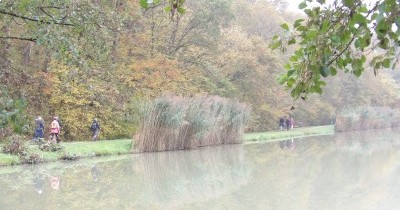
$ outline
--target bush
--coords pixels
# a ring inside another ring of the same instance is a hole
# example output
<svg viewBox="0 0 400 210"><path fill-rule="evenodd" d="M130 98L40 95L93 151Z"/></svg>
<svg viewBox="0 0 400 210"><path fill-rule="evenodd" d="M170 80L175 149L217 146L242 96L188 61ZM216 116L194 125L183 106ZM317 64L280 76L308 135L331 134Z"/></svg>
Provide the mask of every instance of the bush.
<svg viewBox="0 0 400 210"><path fill-rule="evenodd" d="M69 153L64 153L60 158L60 159L65 160L76 160L80 158L80 156L75 154Z"/></svg>
<svg viewBox="0 0 400 210"><path fill-rule="evenodd" d="M236 143L240 143L242 139L244 127L248 121L250 114L247 106L236 101L216 96L200 96L192 98L188 98L175 96L162 96L143 106L141 123L139 128L139 132L135 138L135 150L143 152L152 151L161 151L181 149L190 149L203 146L226 144Z"/></svg>
<svg viewBox="0 0 400 210"><path fill-rule="evenodd" d="M30 154L28 154L24 156L21 156L21 159L23 163L35 164L39 163L43 163L44 161L44 159L42 155L34 153Z"/></svg>
<svg viewBox="0 0 400 210"><path fill-rule="evenodd" d="M387 107L355 107L357 108L345 109L339 111L336 118L335 127L335 131L340 132L362 130L377 129L397 127L399 126L400 114L400 110Z"/></svg>
<svg viewBox="0 0 400 210"><path fill-rule="evenodd" d="M6 143L3 147L2 151L5 153L13 154L17 155L24 156L27 154L27 142L25 142L21 136L17 135L13 135L9 137L8 138Z"/></svg>
<svg viewBox="0 0 400 210"><path fill-rule="evenodd" d="M59 151L65 148L59 144L55 143L47 142L49 143L46 143L39 145L39 149L43 151L48 151L52 152Z"/></svg>

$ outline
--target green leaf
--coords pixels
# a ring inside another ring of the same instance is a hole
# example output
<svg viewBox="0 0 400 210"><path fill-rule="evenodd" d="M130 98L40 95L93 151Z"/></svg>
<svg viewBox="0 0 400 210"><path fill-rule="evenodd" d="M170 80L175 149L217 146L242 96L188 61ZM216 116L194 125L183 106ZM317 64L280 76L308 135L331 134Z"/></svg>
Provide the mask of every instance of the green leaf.
<svg viewBox="0 0 400 210"><path fill-rule="evenodd" d="M295 82L295 79L291 78L287 81L287 86L291 88Z"/></svg>
<svg viewBox="0 0 400 210"><path fill-rule="evenodd" d="M291 61L289 62L297 62L298 60L298 56L296 55L292 55L289 60Z"/></svg>
<svg viewBox="0 0 400 210"><path fill-rule="evenodd" d="M163 9L167 12L171 12L172 10L171 6L167 6Z"/></svg>
<svg viewBox="0 0 400 210"><path fill-rule="evenodd" d="M321 32L321 33L325 33L329 28L330 22L329 20L324 20L322 25Z"/></svg>
<svg viewBox="0 0 400 210"><path fill-rule="evenodd" d="M389 58L385 58L387 59L384 59L382 63L383 63L383 67L386 68L390 68L390 66L391 60Z"/></svg>
<svg viewBox="0 0 400 210"><path fill-rule="evenodd" d="M330 69L330 75L332 76L334 76L338 73L337 72L336 68L335 68L331 66Z"/></svg>
<svg viewBox="0 0 400 210"><path fill-rule="evenodd" d="M282 42L280 41L275 41L277 42L273 42L270 46L271 49L274 50L279 47L281 46Z"/></svg>
<svg viewBox="0 0 400 210"><path fill-rule="evenodd" d="M389 27L389 24L383 20L382 21L378 21L377 25L375 29L376 34L377 32L378 38L379 39L383 39L386 35L388 31Z"/></svg>
<svg viewBox="0 0 400 210"><path fill-rule="evenodd" d="M316 35L317 37L318 32L315 30L308 30L308 33L306 35L307 38L311 40L315 39Z"/></svg>
<svg viewBox="0 0 400 210"><path fill-rule="evenodd" d="M185 13L185 9L182 7L178 7L177 10L179 14L183 15Z"/></svg>
<svg viewBox="0 0 400 210"><path fill-rule="evenodd" d="M380 62L376 62L374 66L374 69L380 69L382 67L382 63Z"/></svg>
<svg viewBox="0 0 400 210"><path fill-rule="evenodd" d="M284 23L280 25L284 30L288 31L289 29L289 27L287 23Z"/></svg>
<svg viewBox="0 0 400 210"><path fill-rule="evenodd" d="M355 13L357 14L354 14L352 20L355 22L360 24L361 25L366 25L367 21L366 17L365 17L359 13Z"/></svg>
<svg viewBox="0 0 400 210"><path fill-rule="evenodd" d="M368 10L366 6L364 5L360 7L359 10L360 13L368 13Z"/></svg>
<svg viewBox="0 0 400 210"><path fill-rule="evenodd" d="M324 0L317 0L317 2L321 4L325 4L326 1Z"/></svg>
<svg viewBox="0 0 400 210"><path fill-rule="evenodd" d="M358 77L360 77L362 73L362 70L360 69L353 69L353 74Z"/></svg>
<svg viewBox="0 0 400 210"><path fill-rule="evenodd" d="M300 3L298 7L299 9L303 9L307 7L307 5L305 1L304 1Z"/></svg>
<svg viewBox="0 0 400 210"><path fill-rule="evenodd" d="M147 0L140 0L140 6L143 8L147 9L148 7L148 5Z"/></svg>
<svg viewBox="0 0 400 210"><path fill-rule="evenodd" d="M321 95L322 93L322 89L320 87L316 87L315 90L315 92Z"/></svg>
<svg viewBox="0 0 400 210"><path fill-rule="evenodd" d="M282 75L277 78L277 82L281 85L283 85L287 80L287 76L284 74Z"/></svg>
<svg viewBox="0 0 400 210"><path fill-rule="evenodd" d="M294 74L292 73L295 73L295 70L291 69L293 70L289 70L287 73L287 76L289 77Z"/></svg>
<svg viewBox="0 0 400 210"><path fill-rule="evenodd" d="M329 75L329 70L327 66L321 66L320 69L320 74L324 77L330 76Z"/></svg>
<svg viewBox="0 0 400 210"><path fill-rule="evenodd" d="M286 70L290 70L291 69L291 65L287 63L287 64L284 65L284 67Z"/></svg>
<svg viewBox="0 0 400 210"><path fill-rule="evenodd" d="M379 47L386 50L387 49L389 48L389 39L387 38L385 38L381 40L379 44Z"/></svg>
<svg viewBox="0 0 400 210"><path fill-rule="evenodd" d="M307 31L308 28L305 26L302 25L297 27L297 31L302 31L300 32L304 31Z"/></svg>
<svg viewBox="0 0 400 210"><path fill-rule="evenodd" d="M340 43L340 39L341 41L340 37L339 37L335 35L334 34L331 38L331 41L335 44L336 44Z"/></svg>
<svg viewBox="0 0 400 210"><path fill-rule="evenodd" d="M294 26L293 24L294 28L296 28L301 25L301 21L302 22L306 19L297 19L294 24Z"/></svg>
<svg viewBox="0 0 400 210"><path fill-rule="evenodd" d="M350 8L350 7L354 6L354 0L343 0L342 3L343 1L343 5Z"/></svg>
<svg viewBox="0 0 400 210"><path fill-rule="evenodd" d="M288 41L288 45L291 45L296 43L296 41L294 37L292 38Z"/></svg>

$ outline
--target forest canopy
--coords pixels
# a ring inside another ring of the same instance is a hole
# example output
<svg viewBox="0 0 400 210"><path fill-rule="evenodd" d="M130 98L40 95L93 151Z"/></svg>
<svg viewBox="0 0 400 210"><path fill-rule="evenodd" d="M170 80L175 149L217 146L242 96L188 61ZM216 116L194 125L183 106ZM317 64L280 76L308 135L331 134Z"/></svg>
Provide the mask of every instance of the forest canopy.
<svg viewBox="0 0 400 210"><path fill-rule="evenodd" d="M102 124L102 137L107 139L129 137L137 130L139 110L143 101L151 100L164 93L186 96L205 94L237 99L250 105L253 113L246 131L262 131L276 129L279 116L293 116L301 125L318 125L332 123L336 110L342 107L355 107L360 105L395 106L398 102L399 75L394 72L383 72L376 76L367 70L360 79L345 74L336 67L346 52L329 66L337 68L335 77L322 77L319 71L310 79L309 94L316 83L326 93L319 97L310 95L307 101L293 100L285 87L278 85L275 79L284 73L283 82L294 90L301 81L300 70L285 70L285 63L291 62L290 67L298 63L319 62L299 58L295 63L292 58L303 46L299 36L294 44L288 45L294 32L293 24L299 27L318 21L304 15L305 20L296 24L296 19L303 15L287 10L287 0L208 0L186 1L174 10L169 8L171 1L154 1L144 8L143 1L105 0L93 1L89 0L75 1L69 0L19 1L1 0L0 5L0 63L0 139L11 133L32 134L34 118L40 114L48 124L53 115L59 116L63 123L62 137L66 140L86 140L90 135L89 125L95 116ZM276 34L282 37L278 48L285 49L283 54L271 50L269 46ZM352 46L346 49L356 52L348 56L356 56L359 49ZM345 50L341 41L333 46ZM357 70L351 64L345 66L352 72ZM343 14L351 10L343 4ZM304 9L311 9L312 5L306 2ZM387 32L383 39L389 39L391 32ZM314 37L322 36L317 30ZM302 71L314 72L305 67ZM388 52L394 44L390 41ZM366 62L373 59L366 55ZM384 17L391 12L383 12ZM384 49L374 51L384 53Z"/></svg>

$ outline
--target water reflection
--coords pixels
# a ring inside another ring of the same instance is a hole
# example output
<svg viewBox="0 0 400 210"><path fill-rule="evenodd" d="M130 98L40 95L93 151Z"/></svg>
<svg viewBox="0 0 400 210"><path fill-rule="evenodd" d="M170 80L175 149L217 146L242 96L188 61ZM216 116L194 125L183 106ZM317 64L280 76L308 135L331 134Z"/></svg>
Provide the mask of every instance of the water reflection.
<svg viewBox="0 0 400 210"><path fill-rule="evenodd" d="M0 205L2 209L138 209L279 209L352 209L382 209L387 210L400 209L400 201L396 195L400 193L400 132L391 131L361 132L343 133L332 136L306 138L299 140L293 139L272 143L224 146L197 150L139 154L123 156L89 159L72 162L0 168Z"/></svg>
<svg viewBox="0 0 400 210"><path fill-rule="evenodd" d="M48 178L50 179L51 188L55 190L59 190L60 188L60 176L56 175L52 175Z"/></svg>
<svg viewBox="0 0 400 210"><path fill-rule="evenodd" d="M167 152L138 155L135 161L136 166L134 173L137 178L138 188L141 192L138 196L138 200L144 201L144 208L175 209L184 203L192 203L206 200L229 193L233 190L237 189L246 184L249 174L245 161L244 152L242 146L238 145L211 148L189 151Z"/></svg>
<svg viewBox="0 0 400 210"><path fill-rule="evenodd" d="M279 145L282 150L286 149L290 151L294 149L295 147L295 142L293 138L285 140L283 140L279 141Z"/></svg>
<svg viewBox="0 0 400 210"><path fill-rule="evenodd" d="M34 182L34 187L35 191L39 194L42 194L44 189L45 180L43 176L43 174L37 172L35 173Z"/></svg>

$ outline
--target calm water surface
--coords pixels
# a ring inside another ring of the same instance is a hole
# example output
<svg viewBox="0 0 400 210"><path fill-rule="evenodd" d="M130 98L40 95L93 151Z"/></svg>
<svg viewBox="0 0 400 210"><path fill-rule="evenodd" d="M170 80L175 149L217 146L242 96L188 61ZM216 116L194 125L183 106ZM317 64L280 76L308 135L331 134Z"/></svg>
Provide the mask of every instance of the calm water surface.
<svg viewBox="0 0 400 210"><path fill-rule="evenodd" d="M385 210L400 209L400 131L382 131L356 132L330 136L288 140L279 142L223 146L197 150L140 154L103 158L88 159L72 162L0 168L0 209L38 209L42 210L67 209L196 209L270 209L274 210L285 209L319 209L356 210L381 209Z"/></svg>

